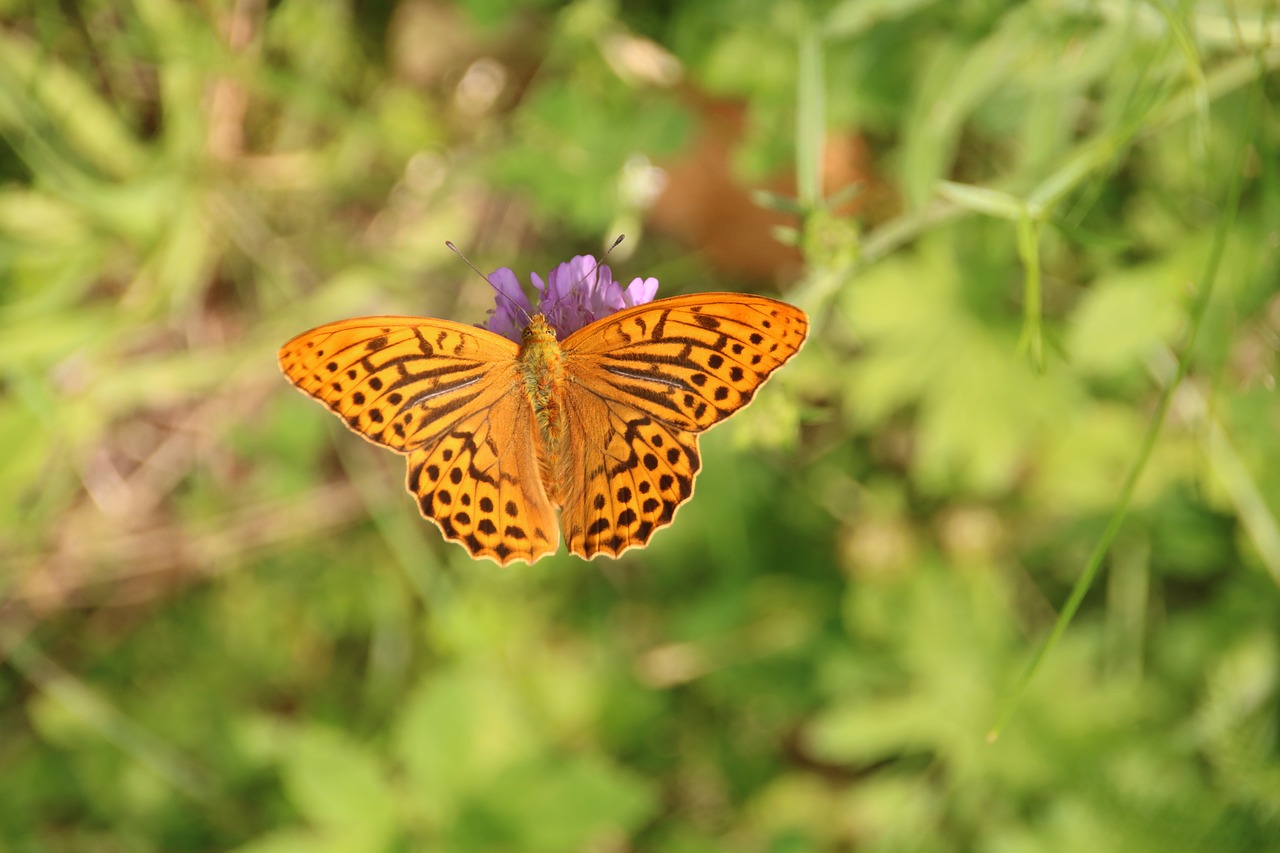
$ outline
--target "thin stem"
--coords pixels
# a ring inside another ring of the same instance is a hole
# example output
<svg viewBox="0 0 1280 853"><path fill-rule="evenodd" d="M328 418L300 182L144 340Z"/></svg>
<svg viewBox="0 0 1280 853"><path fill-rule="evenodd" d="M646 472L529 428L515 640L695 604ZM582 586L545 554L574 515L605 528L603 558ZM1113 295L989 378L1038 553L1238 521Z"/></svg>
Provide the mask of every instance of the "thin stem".
<svg viewBox="0 0 1280 853"><path fill-rule="evenodd" d="M821 38L814 23L806 17L800 31L798 51L797 102L797 145L796 156L797 194L800 206L806 213L817 210L822 204L823 190L821 168L824 158L825 96L823 48Z"/></svg>
<svg viewBox="0 0 1280 853"><path fill-rule="evenodd" d="M1224 207L1190 313L1188 328L1174 375L1161 394L1156 412L1149 425L1134 462L1127 474L1107 526L1096 544L1084 569L1053 628L1019 678L987 738L989 742L997 739L1010 719L1044 657L1059 641L1074 617L1098 573L1111 545L1124 522L1137 484L1145 469L1168 412L1175 391L1187 374L1198 334L1209 304L1229 234L1233 229L1242 191L1245 160L1248 146L1242 143L1238 149ZM1259 73L1253 87L1242 140L1251 139L1258 114L1262 77Z"/></svg>

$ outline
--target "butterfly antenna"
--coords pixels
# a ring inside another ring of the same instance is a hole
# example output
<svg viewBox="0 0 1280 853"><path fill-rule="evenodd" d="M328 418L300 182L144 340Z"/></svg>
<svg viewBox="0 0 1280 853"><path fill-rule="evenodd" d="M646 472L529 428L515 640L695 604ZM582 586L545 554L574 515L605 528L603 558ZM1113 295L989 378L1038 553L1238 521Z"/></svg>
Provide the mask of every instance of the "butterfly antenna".
<svg viewBox="0 0 1280 853"><path fill-rule="evenodd" d="M586 281L598 273L599 267L604 264L610 253L625 239L625 234L620 234L606 250L590 271L585 274L571 287L566 291L564 295L550 306L545 313L549 313L561 301L577 290Z"/></svg>
<svg viewBox="0 0 1280 853"><path fill-rule="evenodd" d="M531 322L531 317L527 311L518 303L507 294L493 284L486 275L482 272L450 241L445 240L445 245L467 264L475 273L483 278L488 286L505 299L521 314L522 314L527 322Z"/></svg>

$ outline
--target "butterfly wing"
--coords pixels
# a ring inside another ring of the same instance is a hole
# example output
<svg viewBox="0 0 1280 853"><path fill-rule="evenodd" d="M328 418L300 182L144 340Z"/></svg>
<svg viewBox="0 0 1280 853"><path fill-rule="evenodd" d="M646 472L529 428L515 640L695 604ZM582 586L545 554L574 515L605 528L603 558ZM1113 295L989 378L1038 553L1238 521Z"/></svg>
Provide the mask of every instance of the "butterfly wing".
<svg viewBox="0 0 1280 853"><path fill-rule="evenodd" d="M705 293L659 300L610 315L573 333L564 342L571 463L564 467L571 481L565 484L561 523L569 550L588 559L598 553L617 556L628 548L645 544L654 531L670 523L677 508L691 496L700 463L696 435L746 406L771 374L797 352L807 336L808 320L803 311L774 299L735 293Z"/></svg>
<svg viewBox="0 0 1280 853"><path fill-rule="evenodd" d="M555 511L543 488L537 462L532 411L517 386L514 372L503 372L505 391L490 402L443 426L438 439L409 451L407 488L417 496L422 514L436 522L446 538L462 543L474 557L489 557L502 565L518 560L530 563L558 549L558 529Z"/></svg>
<svg viewBox="0 0 1280 853"><path fill-rule="evenodd" d="M521 395L516 364L517 344L491 332L451 321L392 316L359 318L327 324L295 337L279 350L280 368L299 389L330 407L353 430L368 440L408 455L407 489L417 497L421 513L440 527L446 538L462 543L474 556L491 558L502 564L517 560L532 561L556 549L556 516L539 479L531 411Z"/></svg>
<svg viewBox="0 0 1280 853"><path fill-rule="evenodd" d="M570 387L566 397L569 460L560 522L568 549L587 560L599 553L615 557L631 547L643 546L656 530L670 523L678 506L692 495L694 477L700 467L696 434L651 417L628 403L579 388Z"/></svg>

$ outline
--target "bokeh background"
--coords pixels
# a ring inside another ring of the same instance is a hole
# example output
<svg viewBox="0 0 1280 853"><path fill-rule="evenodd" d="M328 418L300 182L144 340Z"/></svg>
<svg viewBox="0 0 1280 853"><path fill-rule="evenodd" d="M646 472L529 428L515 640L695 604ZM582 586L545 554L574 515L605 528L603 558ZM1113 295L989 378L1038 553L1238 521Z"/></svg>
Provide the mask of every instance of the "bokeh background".
<svg viewBox="0 0 1280 853"><path fill-rule="evenodd" d="M0 3L0 851L1119 851L1280 850L1280 414L1275 385L1280 319L1280 16L1269 2L785 0L674 2L490 0L6 0ZM474 562L415 513L399 457L364 443L277 374L275 348L309 326L362 313L407 313L482 322L493 295L442 243L451 238L481 267L541 273L576 253L598 253L620 232L627 238L609 259L618 279L656 275L666 295L728 288L782 296L812 314L810 343L740 417L708 434L696 496L648 548L589 564L561 553L530 567ZM1076 617L1019 686L1081 577Z"/></svg>

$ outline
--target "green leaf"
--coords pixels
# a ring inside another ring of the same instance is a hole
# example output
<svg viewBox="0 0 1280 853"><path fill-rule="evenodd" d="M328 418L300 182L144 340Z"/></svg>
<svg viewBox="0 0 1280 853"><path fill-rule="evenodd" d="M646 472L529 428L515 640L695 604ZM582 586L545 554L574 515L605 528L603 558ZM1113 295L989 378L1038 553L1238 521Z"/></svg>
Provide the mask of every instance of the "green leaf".
<svg viewBox="0 0 1280 853"><path fill-rule="evenodd" d="M297 829L285 829L268 833L242 846L235 848L234 853L357 853L368 848L350 846L343 840L329 837L311 830Z"/></svg>
<svg viewBox="0 0 1280 853"><path fill-rule="evenodd" d="M501 824L521 849L547 852L589 848L614 838L624 837L654 812L656 797L651 785L632 774L593 756L547 756L516 765L501 773L486 790L477 805Z"/></svg>
<svg viewBox="0 0 1280 853"><path fill-rule="evenodd" d="M282 767L283 782L290 800L306 820L336 837L345 840L343 849L377 851L381 849L397 825L396 799L379 760L370 750L336 731L318 726L311 726L292 733L290 747Z"/></svg>
<svg viewBox="0 0 1280 853"><path fill-rule="evenodd" d="M1193 272L1185 257L1173 257L1157 263L1112 273L1096 281L1074 314L1066 343L1070 358L1076 367L1089 373L1108 375L1146 371L1144 360L1156 347L1168 344L1184 315L1184 287Z"/></svg>
<svg viewBox="0 0 1280 853"><path fill-rule="evenodd" d="M67 146L108 175L119 178L134 175L146 161L147 153L121 119L119 110L99 95L90 81L13 29L0 31L0 127L23 127L34 120L44 133L55 138L60 146ZM41 162L52 167L53 158L46 160L47 149L39 148Z"/></svg>
<svg viewBox="0 0 1280 853"><path fill-rule="evenodd" d="M912 470L920 483L938 494L957 488L989 493L1009 487L1047 426L1064 418L1080 392L1062 372L1041 376L1016 354L1016 333L1011 314L1003 324L999 306L984 298L986 277L999 272L974 265L971 280L965 280L964 259L949 255L950 243L931 239L916 256L901 256L870 268L847 293L845 313L853 330L865 340L866 355L851 366L847 391L861 420L875 426L907 407L916 407L918 447Z"/></svg>
<svg viewBox="0 0 1280 853"><path fill-rule="evenodd" d="M519 699L505 681L462 670L451 670L424 681L410 696L397 726L395 750L415 788L415 798L430 820L443 821L450 819L460 799L471 791L487 787L496 772L524 757L537 745L521 712Z"/></svg>

